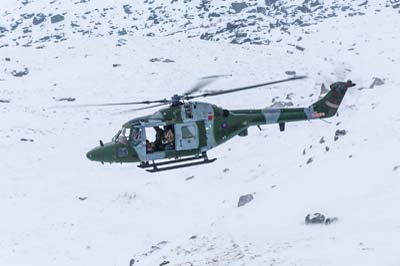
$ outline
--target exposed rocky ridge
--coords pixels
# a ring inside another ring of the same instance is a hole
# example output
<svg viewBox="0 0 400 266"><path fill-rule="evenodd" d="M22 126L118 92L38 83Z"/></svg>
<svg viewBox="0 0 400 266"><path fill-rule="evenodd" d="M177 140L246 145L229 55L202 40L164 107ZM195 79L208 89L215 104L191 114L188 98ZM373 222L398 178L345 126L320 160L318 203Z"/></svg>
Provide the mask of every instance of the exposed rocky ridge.
<svg viewBox="0 0 400 266"><path fill-rule="evenodd" d="M178 34L191 38L200 38L204 40L223 41L239 44L245 43L256 44L268 44L272 41L281 41L270 39L271 31L280 31L288 37L291 33L292 28L303 28L339 16L357 16L364 15L367 10L379 12L384 8L400 8L400 0L381 0L377 1L359 0L346 1L342 0L289 0L279 1L273 0L229 1L213 2L209 0L172 0L167 3L161 0L147 0L142 3L131 3L127 1L106 1L72 0L66 1L54 0L49 3L35 0L11 0L15 3L4 10L0 16L0 47L17 45L28 46L50 41L57 42L65 40L73 35L95 36L118 35L122 37L126 35L163 36Z"/></svg>

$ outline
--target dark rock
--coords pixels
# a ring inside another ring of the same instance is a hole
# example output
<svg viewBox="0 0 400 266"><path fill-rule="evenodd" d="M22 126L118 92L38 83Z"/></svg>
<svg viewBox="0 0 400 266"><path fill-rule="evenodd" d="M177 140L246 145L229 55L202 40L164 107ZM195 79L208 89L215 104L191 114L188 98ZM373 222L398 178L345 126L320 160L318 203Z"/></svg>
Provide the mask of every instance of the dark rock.
<svg viewBox="0 0 400 266"><path fill-rule="evenodd" d="M129 266L130 266L134 265L135 261L135 259L131 259L129 263Z"/></svg>
<svg viewBox="0 0 400 266"><path fill-rule="evenodd" d="M306 164L311 164L309 163L313 162L313 158L311 157L307 160Z"/></svg>
<svg viewBox="0 0 400 266"><path fill-rule="evenodd" d="M29 72L28 68L24 68L24 70L22 71L13 70L11 73L14 77L21 77L29 74Z"/></svg>
<svg viewBox="0 0 400 266"><path fill-rule="evenodd" d="M294 105L293 103L289 101L289 102L280 101L276 101L271 105L269 106L272 108L279 108L290 107Z"/></svg>
<svg viewBox="0 0 400 266"><path fill-rule="evenodd" d="M38 25L45 21L46 17L46 15L42 13L38 13L33 19L33 25Z"/></svg>
<svg viewBox="0 0 400 266"><path fill-rule="evenodd" d="M34 140L32 139L25 138L21 138L20 141L25 142L34 142Z"/></svg>
<svg viewBox="0 0 400 266"><path fill-rule="evenodd" d="M197 237L197 236L195 235L191 236L189 239L193 240L198 238Z"/></svg>
<svg viewBox="0 0 400 266"><path fill-rule="evenodd" d="M300 46L296 45L295 48L300 51L304 51L306 49Z"/></svg>
<svg viewBox="0 0 400 266"><path fill-rule="evenodd" d="M296 71L285 71L285 74L293 76L296 75Z"/></svg>
<svg viewBox="0 0 400 266"><path fill-rule="evenodd" d="M21 19L20 19L16 21L10 25L11 31L14 31L16 28L17 30L17 28L21 23L22 25L23 20Z"/></svg>
<svg viewBox="0 0 400 266"><path fill-rule="evenodd" d="M338 218L336 217L329 217L331 218L326 218L325 223L325 225L328 225L334 222L337 222L338 220Z"/></svg>
<svg viewBox="0 0 400 266"><path fill-rule="evenodd" d="M318 142L321 144L325 143L325 141L324 137L321 137L320 141Z"/></svg>
<svg viewBox="0 0 400 266"><path fill-rule="evenodd" d="M10 103L10 100L6 100L0 99L0 103Z"/></svg>
<svg viewBox="0 0 400 266"><path fill-rule="evenodd" d="M331 149L327 146L325 148L326 153L327 152Z"/></svg>
<svg viewBox="0 0 400 266"><path fill-rule="evenodd" d="M131 10L132 6L128 4L124 5L123 6L124 12L128 15L133 14L133 12Z"/></svg>
<svg viewBox="0 0 400 266"><path fill-rule="evenodd" d="M163 266L168 264L171 262L169 261L164 261L160 264L159 265L159 266Z"/></svg>
<svg viewBox="0 0 400 266"><path fill-rule="evenodd" d="M244 2L236 2L231 4L231 8L237 13L239 13L245 8L249 6Z"/></svg>
<svg viewBox="0 0 400 266"><path fill-rule="evenodd" d="M254 198L252 194L246 194L248 195L244 195L240 196L237 206L240 207L245 205L252 201Z"/></svg>
<svg viewBox="0 0 400 266"><path fill-rule="evenodd" d="M71 97L67 97L65 98L59 98L54 100L59 101L63 101L72 102L76 100L76 98Z"/></svg>
<svg viewBox="0 0 400 266"><path fill-rule="evenodd" d="M60 22L64 20L64 16L60 14L57 14L51 17L51 22L52 24Z"/></svg>
<svg viewBox="0 0 400 266"><path fill-rule="evenodd" d="M0 34L4 33L8 31L5 27L1 27L0 25Z"/></svg>
<svg viewBox="0 0 400 266"><path fill-rule="evenodd" d="M194 176L190 176L185 178L186 181L190 180L194 178Z"/></svg>
<svg viewBox="0 0 400 266"><path fill-rule="evenodd" d="M274 4L274 3L278 1L279 0L265 0L265 4L268 6L270 6Z"/></svg>
<svg viewBox="0 0 400 266"><path fill-rule="evenodd" d="M374 78L373 82L372 83L369 88L374 88L375 86L379 86L384 85L384 80L380 78Z"/></svg>
<svg viewBox="0 0 400 266"><path fill-rule="evenodd" d="M396 170L400 169L400 165L395 166L393 167L393 171L398 171Z"/></svg>
<svg viewBox="0 0 400 266"><path fill-rule="evenodd" d="M173 63L176 61L169 59L165 59L161 62L166 63Z"/></svg>
<svg viewBox="0 0 400 266"><path fill-rule="evenodd" d="M122 36L127 34L127 32L125 28L122 28L122 29L118 31L118 35Z"/></svg>
<svg viewBox="0 0 400 266"><path fill-rule="evenodd" d="M223 173L226 173L230 171L230 169L228 168L224 168L223 171Z"/></svg>
<svg viewBox="0 0 400 266"><path fill-rule="evenodd" d="M122 65L120 64L114 64L112 65L115 69L115 67L120 67Z"/></svg>
<svg viewBox="0 0 400 266"><path fill-rule="evenodd" d="M25 14L21 14L21 17L24 19L28 19L32 18L35 14L33 13L29 13L31 14L23 13Z"/></svg>
<svg viewBox="0 0 400 266"><path fill-rule="evenodd" d="M308 224L323 224L325 221L325 216L319 213L314 213L313 215L309 214L305 217L305 223Z"/></svg>
<svg viewBox="0 0 400 266"><path fill-rule="evenodd" d="M79 200L83 201L87 199L87 197L78 197Z"/></svg>
<svg viewBox="0 0 400 266"><path fill-rule="evenodd" d="M339 137L345 136L347 133L347 131L345 130L336 130L335 132L334 141L336 141L340 138Z"/></svg>

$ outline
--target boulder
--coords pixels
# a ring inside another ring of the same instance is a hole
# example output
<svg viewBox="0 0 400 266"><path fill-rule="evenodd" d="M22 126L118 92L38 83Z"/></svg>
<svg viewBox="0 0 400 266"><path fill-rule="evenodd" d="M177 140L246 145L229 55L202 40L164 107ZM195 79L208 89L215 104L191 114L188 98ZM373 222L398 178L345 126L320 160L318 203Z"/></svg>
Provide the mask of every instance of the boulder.
<svg viewBox="0 0 400 266"><path fill-rule="evenodd" d="M64 16L60 14L57 14L51 17L51 22L52 24L60 22L64 20Z"/></svg>
<svg viewBox="0 0 400 266"><path fill-rule="evenodd" d="M243 195L239 197L238 205L236 206L240 207L245 205L252 201L254 198L252 194L245 194L247 195Z"/></svg>

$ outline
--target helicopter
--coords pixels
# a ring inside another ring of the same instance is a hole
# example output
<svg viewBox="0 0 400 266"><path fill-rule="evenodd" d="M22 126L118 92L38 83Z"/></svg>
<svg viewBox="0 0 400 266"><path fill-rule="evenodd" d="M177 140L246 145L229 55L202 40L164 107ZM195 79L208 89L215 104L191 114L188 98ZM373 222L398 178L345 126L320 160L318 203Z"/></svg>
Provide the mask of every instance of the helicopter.
<svg viewBox="0 0 400 266"><path fill-rule="evenodd" d="M100 145L89 151L86 155L89 160L103 163L132 163L139 162L138 166L152 173L214 162L216 158L209 159L206 152L237 136L248 136L248 127L270 124L278 124L280 132L285 130L285 123L299 121L328 118L335 115L348 89L356 85L352 81L331 83L329 92L321 98L307 107L228 110L213 104L204 102L192 101L194 99L222 95L306 78L306 76L295 76L280 80L231 89L214 91L196 94L202 89L220 76L215 75L204 78L193 87L181 95L175 94L169 99L97 104L88 104L79 106L109 106L132 105L150 105L127 111L135 111L166 106L152 114L132 119L125 123L109 143L104 143L100 140ZM156 138L153 142L149 141L149 130L155 130Z"/></svg>

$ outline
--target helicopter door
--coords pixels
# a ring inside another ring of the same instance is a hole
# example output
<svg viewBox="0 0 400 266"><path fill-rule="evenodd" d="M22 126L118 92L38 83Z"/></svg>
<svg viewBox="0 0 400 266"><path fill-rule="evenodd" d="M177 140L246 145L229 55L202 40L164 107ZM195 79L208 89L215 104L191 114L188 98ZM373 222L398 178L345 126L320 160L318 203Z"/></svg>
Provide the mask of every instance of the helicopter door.
<svg viewBox="0 0 400 266"><path fill-rule="evenodd" d="M177 151L182 150L187 150L196 149L199 147L199 143L198 128L196 124L197 123L187 123L183 124L176 124L175 127L175 143L176 149Z"/></svg>
<svg viewBox="0 0 400 266"><path fill-rule="evenodd" d="M140 160L143 161L145 160L146 150L146 137L145 133L146 133L144 128L132 128L130 138L130 142L131 146L136 152Z"/></svg>

